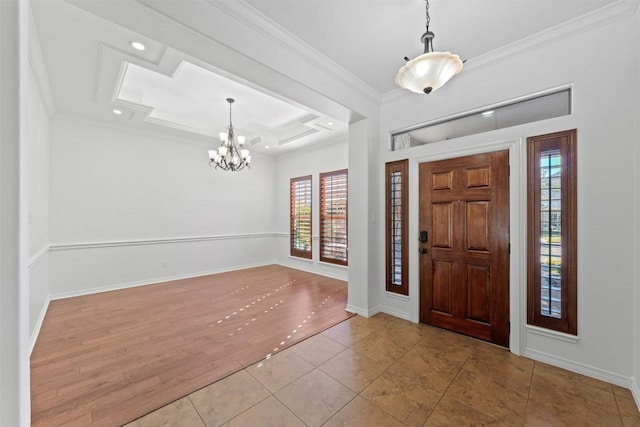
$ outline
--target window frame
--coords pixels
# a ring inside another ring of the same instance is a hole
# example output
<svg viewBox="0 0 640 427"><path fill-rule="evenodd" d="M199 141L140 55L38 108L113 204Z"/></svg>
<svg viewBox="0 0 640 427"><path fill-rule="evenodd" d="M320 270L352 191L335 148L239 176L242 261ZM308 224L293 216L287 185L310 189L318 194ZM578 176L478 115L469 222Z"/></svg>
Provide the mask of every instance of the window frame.
<svg viewBox="0 0 640 427"><path fill-rule="evenodd" d="M320 254L319 261L344 266L348 266L348 169L342 169L340 170L320 173L320 227L319 250ZM325 221L332 221L333 215L328 218L326 217L325 200L325 182L326 178L334 177L334 176L344 175L346 186L345 192L347 199L345 206L344 222L345 226L345 245L346 243L345 253L346 259L343 260L338 258L325 256L324 252L325 240Z"/></svg>
<svg viewBox="0 0 640 427"><path fill-rule="evenodd" d="M312 259L313 249L313 200L312 175L307 175L290 179L290 232L289 236L290 256L308 259ZM300 182L308 181L309 195L308 199L309 209L309 250L299 249L294 247L294 241L296 233L296 221L298 217L294 211L297 205L296 200L295 185Z"/></svg>
<svg viewBox="0 0 640 427"><path fill-rule="evenodd" d="M531 137L527 138L527 208L528 213L527 228L528 249L527 254L527 297L528 324L577 336L577 149L576 151L577 131L576 129ZM545 316L541 312L542 287L541 278L541 240L542 231L541 210L540 165L541 153L552 151L560 151L561 161L560 202L561 219L560 223L561 263L560 275L561 291L560 317Z"/></svg>
<svg viewBox="0 0 640 427"><path fill-rule="evenodd" d="M407 296L409 295L408 272L408 159L385 163L385 229L386 291ZM400 264L401 268L400 277L400 284L394 283L394 253L396 252L393 241L394 219L393 212L392 175L399 172L400 180L400 236Z"/></svg>

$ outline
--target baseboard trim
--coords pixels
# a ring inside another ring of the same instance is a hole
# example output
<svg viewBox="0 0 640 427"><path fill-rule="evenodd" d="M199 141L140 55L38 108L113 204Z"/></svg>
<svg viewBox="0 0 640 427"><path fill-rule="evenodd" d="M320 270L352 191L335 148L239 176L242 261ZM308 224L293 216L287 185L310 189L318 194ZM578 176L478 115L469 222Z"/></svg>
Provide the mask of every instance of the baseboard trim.
<svg viewBox="0 0 640 427"><path fill-rule="evenodd" d="M327 277L334 279L343 281L347 281L347 277L344 275L335 274L332 272L318 269L311 266L312 261L304 259L298 261L304 264L293 263L289 263L285 261L279 261L275 263L281 266L295 269L303 271L309 273L321 275ZM309 266L303 265L308 263ZM329 263L325 265L330 265Z"/></svg>
<svg viewBox="0 0 640 427"><path fill-rule="evenodd" d="M31 355L35 346L38 337L45 317L51 300L51 298L47 297L34 326L34 328L31 334L30 341L29 354Z"/></svg>
<svg viewBox="0 0 640 427"><path fill-rule="evenodd" d="M274 261L230 267L227 268L215 269L180 275L166 276L158 277L151 279L130 282L86 289L75 291L56 293L49 296L50 300L55 300L94 294L98 293L124 289L160 283L177 280L186 279L234 271L250 268L266 266L275 264Z"/></svg>
<svg viewBox="0 0 640 427"><path fill-rule="evenodd" d="M382 312L401 319L413 322L409 313L404 311L402 311L386 306L380 306L380 312Z"/></svg>
<svg viewBox="0 0 640 427"><path fill-rule="evenodd" d="M594 367L576 362L528 348L526 348L523 356L564 369L610 383L630 389L632 388L633 378L627 377Z"/></svg>
<svg viewBox="0 0 640 427"><path fill-rule="evenodd" d="M347 304L346 309L346 311L365 317L371 317L371 314L369 314L369 311L353 305Z"/></svg>

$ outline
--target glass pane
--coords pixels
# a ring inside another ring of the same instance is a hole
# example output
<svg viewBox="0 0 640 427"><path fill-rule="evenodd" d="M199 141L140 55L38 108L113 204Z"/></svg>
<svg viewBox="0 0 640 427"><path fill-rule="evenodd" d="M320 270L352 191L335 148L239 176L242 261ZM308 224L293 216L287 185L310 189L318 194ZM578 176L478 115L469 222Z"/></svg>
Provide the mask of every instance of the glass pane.
<svg viewBox="0 0 640 427"><path fill-rule="evenodd" d="M484 111L475 111L471 113L464 113L457 117L436 121L423 125L418 128L392 135L391 150L400 150L422 145L485 132L571 114L571 89L566 89L554 93L546 94L523 100L516 100L504 105L493 107Z"/></svg>
<svg viewBox="0 0 640 427"><path fill-rule="evenodd" d="M541 281L541 314L548 317L560 318L562 313L561 307L562 301L562 281L561 276L562 254L560 230L561 230L561 195L561 178L562 174L560 150L552 150L541 153L540 168L541 207L540 214L541 245L540 249L541 265L540 277Z"/></svg>
<svg viewBox="0 0 640 427"><path fill-rule="evenodd" d="M391 285L402 286L402 250L401 252L402 244L402 192L401 171L395 171L391 173L390 186L391 220L391 273L392 271Z"/></svg>
<svg viewBox="0 0 640 427"><path fill-rule="evenodd" d="M291 245L294 250L311 251L311 179L308 180L300 180L292 182L291 194L292 202L293 230L291 238L292 240Z"/></svg>

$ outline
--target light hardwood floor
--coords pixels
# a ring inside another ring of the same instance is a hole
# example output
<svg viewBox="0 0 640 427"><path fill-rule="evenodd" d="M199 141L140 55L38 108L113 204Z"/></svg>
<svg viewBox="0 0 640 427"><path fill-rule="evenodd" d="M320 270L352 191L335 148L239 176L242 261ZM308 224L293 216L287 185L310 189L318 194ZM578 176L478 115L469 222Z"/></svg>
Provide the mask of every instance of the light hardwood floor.
<svg viewBox="0 0 640 427"><path fill-rule="evenodd" d="M31 358L32 422L33 426L80 425L121 425L174 401L252 364L278 354L284 349L351 316L345 309L347 290L345 282L278 266L268 266L233 272L96 294L51 302Z"/></svg>

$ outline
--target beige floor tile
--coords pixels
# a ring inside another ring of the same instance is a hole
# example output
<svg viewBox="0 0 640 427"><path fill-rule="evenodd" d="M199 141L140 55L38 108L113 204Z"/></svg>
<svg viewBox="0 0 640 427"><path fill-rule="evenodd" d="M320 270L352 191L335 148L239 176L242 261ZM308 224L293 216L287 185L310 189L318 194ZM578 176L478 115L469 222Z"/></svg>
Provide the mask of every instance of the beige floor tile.
<svg viewBox="0 0 640 427"><path fill-rule="evenodd" d="M446 396L453 398L477 410L490 415L500 420L501 422L512 425L522 425L527 404L527 394L512 390L502 386L490 378L471 371L461 371L457 376L447 391Z"/></svg>
<svg viewBox="0 0 640 427"><path fill-rule="evenodd" d="M374 330L379 329L387 325L390 321L394 321L396 318L387 314L383 313L379 313L375 315L370 317L359 316L355 316L351 318L355 324L365 326Z"/></svg>
<svg viewBox="0 0 640 427"><path fill-rule="evenodd" d="M348 349L321 365L319 369L355 392L360 392L375 380L388 366L375 361L362 354L356 352L350 349Z"/></svg>
<svg viewBox="0 0 640 427"><path fill-rule="evenodd" d="M244 370L243 370L198 391L188 396L207 426L218 426L231 419L269 396L270 394L268 390L260 384L261 383Z"/></svg>
<svg viewBox="0 0 640 427"><path fill-rule="evenodd" d="M587 398L591 395L596 396L601 395L596 391L603 391L609 393L613 393L612 387L609 383L592 378L556 367L540 362L535 362L533 374L534 377L543 377L567 393L581 395Z"/></svg>
<svg viewBox="0 0 640 427"><path fill-rule="evenodd" d="M390 414L408 426L422 426L429 415L441 398L443 394L426 387L424 382L417 378L413 377L395 375L387 370L359 395Z"/></svg>
<svg viewBox="0 0 640 427"><path fill-rule="evenodd" d="M193 405L187 397L185 397L147 415L126 425L128 427L178 427L187 425L194 427L205 426Z"/></svg>
<svg viewBox="0 0 640 427"><path fill-rule="evenodd" d="M384 325L383 323L377 322L372 323L368 321L372 319L367 319L360 316L354 316L345 321L338 324L322 332L322 334L343 345L348 347L368 336Z"/></svg>
<svg viewBox="0 0 640 427"><path fill-rule="evenodd" d="M291 348L294 353L314 366L318 366L330 359L344 350L346 347L322 334L318 334L310 338L299 343Z"/></svg>
<svg viewBox="0 0 640 427"><path fill-rule="evenodd" d="M279 401L275 397L271 396L224 424L225 427L303 427L306 425L290 411Z"/></svg>
<svg viewBox="0 0 640 427"><path fill-rule="evenodd" d="M445 358L450 361L463 362L474 354L478 346L484 346L488 344L457 334L435 328L428 328L425 333L425 337L418 342L414 347L418 352L432 353L437 355L441 358Z"/></svg>
<svg viewBox="0 0 640 427"><path fill-rule="evenodd" d="M625 397L623 393L622 395L616 395L615 397L617 402L618 408L620 412L623 424L626 427L640 427L640 411L633 397Z"/></svg>
<svg viewBox="0 0 640 427"><path fill-rule="evenodd" d="M456 360L448 360L446 353L437 353L430 351L425 351L419 352L415 347L406 353L388 369L390 372L398 376L406 376L419 379L429 388L439 392L444 392L449 386L460 370L464 362Z"/></svg>
<svg viewBox="0 0 640 427"><path fill-rule="evenodd" d="M393 338L393 332L380 330L375 332L363 339L352 345L352 349L378 362L390 365L403 355L411 347L397 338Z"/></svg>
<svg viewBox="0 0 640 427"><path fill-rule="evenodd" d="M460 427L478 427L483 426L500 427L505 426L498 419L468 406L450 397L444 396L430 416L423 427L449 427L453 426Z"/></svg>
<svg viewBox="0 0 640 427"><path fill-rule="evenodd" d="M273 393L285 386L306 373L312 370L313 366L296 355L289 349L275 355L270 358L257 363L246 369L254 377L271 392Z"/></svg>
<svg viewBox="0 0 640 427"><path fill-rule="evenodd" d="M326 423L323 427L360 427L364 426L371 427L405 427L402 423L376 406L359 396L354 399Z"/></svg>
<svg viewBox="0 0 640 427"><path fill-rule="evenodd" d="M425 336L426 332L426 325L418 323L418 324L401 319L395 319L391 320L386 324L385 329L393 331L396 336L403 337L412 346Z"/></svg>
<svg viewBox="0 0 640 427"><path fill-rule="evenodd" d="M523 393L528 394L532 376L534 363L532 360L514 355L507 350L492 346L487 345L478 350L467 360L463 366L463 370L475 372L491 378L500 385Z"/></svg>
<svg viewBox="0 0 640 427"><path fill-rule="evenodd" d="M356 394L321 371L316 369L296 380L279 391L275 395L281 402L308 426L320 426L354 398Z"/></svg>
<svg viewBox="0 0 640 427"><path fill-rule="evenodd" d="M550 381L546 376L534 376L532 383L526 415L526 426L550 425L557 426L605 426L609 427L622 426L621 418L612 392L597 390L586 397L584 392L574 394L564 391L566 387L559 386L557 380Z"/></svg>

